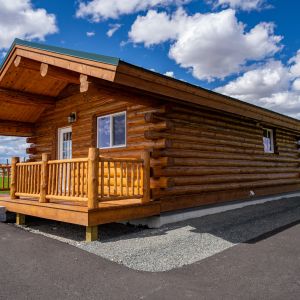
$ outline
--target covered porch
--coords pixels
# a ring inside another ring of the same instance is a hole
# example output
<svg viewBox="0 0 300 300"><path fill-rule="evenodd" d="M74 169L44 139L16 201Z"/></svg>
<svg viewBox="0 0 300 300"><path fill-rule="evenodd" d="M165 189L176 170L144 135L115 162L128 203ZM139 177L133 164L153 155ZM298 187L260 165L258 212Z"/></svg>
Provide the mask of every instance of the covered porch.
<svg viewBox="0 0 300 300"><path fill-rule="evenodd" d="M95 144L96 135L92 129L93 118L102 110L101 103L113 109L124 107L125 101L119 101L110 95L96 106L101 109L91 108L93 104L91 100L101 98L104 92L102 86L114 81L118 63L118 59L47 46L16 40L0 68L0 135L9 136L27 137L29 158L27 162L21 162L17 156L12 158L10 172L10 194L0 195L0 205L5 206L8 211L17 213L17 224L23 224L27 215L86 226L87 241L97 239L99 224L145 217L160 214L160 202L151 200L150 191L150 156L145 147L136 146L130 155L120 147L119 152L107 151L100 154Z"/></svg>

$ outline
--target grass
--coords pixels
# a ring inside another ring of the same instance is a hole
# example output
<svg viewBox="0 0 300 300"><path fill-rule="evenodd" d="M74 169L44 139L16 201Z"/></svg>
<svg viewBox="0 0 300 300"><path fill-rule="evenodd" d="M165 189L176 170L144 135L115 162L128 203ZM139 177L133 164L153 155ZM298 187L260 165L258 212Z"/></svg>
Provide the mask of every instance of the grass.
<svg viewBox="0 0 300 300"><path fill-rule="evenodd" d="M0 189L2 189L3 187L3 179L4 179L4 188L7 188L8 189L8 190L5 191L0 191L0 194L5 194L9 192L7 191L9 190L9 186L8 177L6 176L3 178L4 177L0 176Z"/></svg>

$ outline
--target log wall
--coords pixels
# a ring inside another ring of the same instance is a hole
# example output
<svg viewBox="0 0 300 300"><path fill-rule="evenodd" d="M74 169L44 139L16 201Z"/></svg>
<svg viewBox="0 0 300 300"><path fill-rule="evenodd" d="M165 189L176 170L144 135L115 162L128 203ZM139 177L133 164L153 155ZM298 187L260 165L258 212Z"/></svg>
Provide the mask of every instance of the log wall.
<svg viewBox="0 0 300 300"><path fill-rule="evenodd" d="M27 150L31 161L40 160L42 153L48 153L51 159L58 159L57 141L58 137L58 129L67 126L72 126L72 142L73 158L87 157L89 147L95 147L97 138L97 117L103 115L123 111L127 111L127 147L121 148L100 150L100 155L104 155L123 157L140 157L142 150L159 148L164 146L164 140L159 139L154 141L147 140L144 136L144 131L153 128L160 130L164 124L151 124L146 122L144 117L145 113L157 112L161 112L161 105L152 99L142 98L132 94L123 93L119 91L114 91L107 88L103 88L84 94L77 94L57 101L55 107L45 111L35 124L34 131L34 136L27 139L31 146ZM77 112L77 121L69 125L67 119L71 112Z"/></svg>
<svg viewBox="0 0 300 300"><path fill-rule="evenodd" d="M41 160L41 153L48 153L52 159L57 159L57 136L58 128L68 126L67 117L72 112L77 112L77 121L72 124L73 150L73 158L87 157L89 147L96 146L96 116L127 110L127 147L107 150L100 150L100 155L115 157L140 157L142 150L147 149L151 152L151 198L161 201L161 210L166 211L188 207L203 205L290 191L300 189L300 171L297 142L298 134L274 127L276 138L276 154L264 154L262 139L262 124L232 115L228 115L215 111L209 111L199 107L170 103L164 100L156 100L150 97L127 93L112 89L107 87L92 93L79 94L57 101L55 107L44 112L35 125L33 137L29 138L31 146L28 150L31 160Z"/></svg>
<svg viewBox="0 0 300 300"><path fill-rule="evenodd" d="M168 123L168 127L165 131L149 130L145 132L145 137L150 140L165 139L166 149L160 149L152 151L152 175L158 186L152 190L153 198L161 200L162 211L177 209L185 207L215 203L295 190L300 188L299 165L299 155L297 143L298 137L296 133L274 128L275 136L275 154L264 153L262 138L263 134L262 124L218 113L176 104L168 106L165 113L148 113L145 117L147 122L154 124L164 122Z"/></svg>

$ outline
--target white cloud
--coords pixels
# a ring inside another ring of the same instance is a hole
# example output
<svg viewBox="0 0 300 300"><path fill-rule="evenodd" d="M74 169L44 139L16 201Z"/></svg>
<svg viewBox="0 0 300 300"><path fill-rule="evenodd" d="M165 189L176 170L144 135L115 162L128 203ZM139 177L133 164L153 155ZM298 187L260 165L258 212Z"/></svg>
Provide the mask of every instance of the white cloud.
<svg viewBox="0 0 300 300"><path fill-rule="evenodd" d="M236 9L247 10L245 11L256 10L261 9L265 3L265 1L263 0L210 0L212 1L207 1L213 4L214 6L229 7Z"/></svg>
<svg viewBox="0 0 300 300"><path fill-rule="evenodd" d="M14 1L0 0L0 49L7 49L15 38L20 38L30 40L36 39L40 40L44 40L46 35L56 33L58 30L56 23L56 19L55 15L47 13L46 9L34 8L30 0L16 0Z"/></svg>
<svg viewBox="0 0 300 300"><path fill-rule="evenodd" d="M95 32L93 31L89 32L86 32L86 34L88 37L92 37L95 36Z"/></svg>
<svg viewBox="0 0 300 300"><path fill-rule="evenodd" d="M26 138L14 137L10 137L0 136L0 163L6 163L7 158L10 162L11 157L16 156L16 157L20 157L21 160L22 158L27 157L26 150L27 146L28 148L28 144L26 144Z"/></svg>
<svg viewBox="0 0 300 300"><path fill-rule="evenodd" d="M279 61L270 61L263 65L253 70L247 71L243 75L223 86L216 89L216 91L245 101L263 107L298 118L300 118L300 51L298 51L297 55L290 59L287 65L285 65Z"/></svg>
<svg viewBox="0 0 300 300"><path fill-rule="evenodd" d="M175 75L173 71L168 71L163 74L169 77L174 78L175 78Z"/></svg>
<svg viewBox="0 0 300 300"><path fill-rule="evenodd" d="M191 69L194 76L199 79L204 80L213 80L217 78L225 78L226 76L240 72L249 61L259 61L273 55L281 49L280 42L283 37L274 35L274 23L260 23L246 32L245 25L237 20L234 10L229 9L213 13L188 15L183 9L178 9L173 15L169 15L165 12L159 12L151 10L144 16L138 16L133 24L129 33L130 40L134 43L142 43L147 47L169 41L171 42L169 53L169 57L173 59L182 67Z"/></svg>
<svg viewBox="0 0 300 300"><path fill-rule="evenodd" d="M112 37L114 33L118 30L119 30L122 25L120 24L110 24L109 27L110 25L110 29L106 32L108 33L106 33L108 37Z"/></svg>
<svg viewBox="0 0 300 300"><path fill-rule="evenodd" d="M164 7L172 5L182 5L191 1L192 0L132 0L128 1L122 0L93 0L88 2L80 1L79 6L76 12L76 16L79 18L88 18L94 22L99 22L103 20L110 19L116 19L120 16L147 10L156 7Z"/></svg>

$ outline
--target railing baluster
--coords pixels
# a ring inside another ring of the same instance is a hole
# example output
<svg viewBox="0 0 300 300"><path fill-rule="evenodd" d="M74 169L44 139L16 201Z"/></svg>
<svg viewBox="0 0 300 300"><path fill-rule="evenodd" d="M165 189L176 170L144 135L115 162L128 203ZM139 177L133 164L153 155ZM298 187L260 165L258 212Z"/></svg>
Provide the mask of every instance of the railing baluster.
<svg viewBox="0 0 300 300"><path fill-rule="evenodd" d="M105 170L104 165L104 161L100 156L99 160L100 158L101 172L101 198L104 198L104 182Z"/></svg>
<svg viewBox="0 0 300 300"><path fill-rule="evenodd" d="M121 176L120 185L120 192L121 190L120 195L123 196L123 162L121 162L120 165Z"/></svg>
<svg viewBox="0 0 300 300"><path fill-rule="evenodd" d="M132 163L131 166L131 194L134 196L135 179L134 172L134 163Z"/></svg>
<svg viewBox="0 0 300 300"><path fill-rule="evenodd" d="M126 167L125 171L126 169L126 195L129 196L129 177L128 174L129 176L128 172L129 174L128 168L128 164L126 161L125 165Z"/></svg>
<svg viewBox="0 0 300 300"><path fill-rule="evenodd" d="M107 162L108 170L108 198L110 195L110 162Z"/></svg>
<svg viewBox="0 0 300 300"><path fill-rule="evenodd" d="M114 166L114 195L116 196L118 195L117 186L118 176L117 171L116 162L113 162Z"/></svg>

